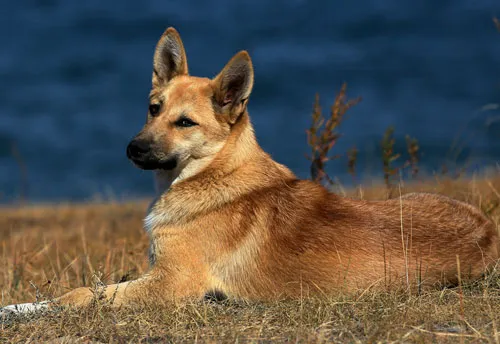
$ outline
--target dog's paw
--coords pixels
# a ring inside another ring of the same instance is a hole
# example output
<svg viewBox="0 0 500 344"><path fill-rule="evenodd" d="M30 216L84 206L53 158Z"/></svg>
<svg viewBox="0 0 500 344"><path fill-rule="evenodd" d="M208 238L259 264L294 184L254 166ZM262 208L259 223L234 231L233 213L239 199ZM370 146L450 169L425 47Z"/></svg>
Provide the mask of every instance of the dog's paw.
<svg viewBox="0 0 500 344"><path fill-rule="evenodd" d="M16 316L15 310L12 309L11 306L5 306L7 307L0 308L0 324L8 324L12 322Z"/></svg>
<svg viewBox="0 0 500 344"><path fill-rule="evenodd" d="M47 300L43 302L27 303L10 305L0 308L0 320L3 320L11 318L17 315L25 315L43 312L49 308Z"/></svg>
<svg viewBox="0 0 500 344"><path fill-rule="evenodd" d="M8 317L11 315L15 314L13 310L10 308L9 307L11 306L5 306L7 307L0 308L0 319Z"/></svg>

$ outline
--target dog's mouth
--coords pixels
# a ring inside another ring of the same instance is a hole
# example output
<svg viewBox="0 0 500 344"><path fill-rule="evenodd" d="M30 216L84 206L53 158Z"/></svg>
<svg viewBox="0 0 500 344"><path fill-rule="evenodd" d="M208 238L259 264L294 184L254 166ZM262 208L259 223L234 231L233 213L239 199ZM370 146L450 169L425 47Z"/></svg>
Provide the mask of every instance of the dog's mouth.
<svg viewBox="0 0 500 344"><path fill-rule="evenodd" d="M177 166L177 158L176 156L166 159L159 160L153 159L143 159L131 158L132 162L139 168L145 170L174 170Z"/></svg>

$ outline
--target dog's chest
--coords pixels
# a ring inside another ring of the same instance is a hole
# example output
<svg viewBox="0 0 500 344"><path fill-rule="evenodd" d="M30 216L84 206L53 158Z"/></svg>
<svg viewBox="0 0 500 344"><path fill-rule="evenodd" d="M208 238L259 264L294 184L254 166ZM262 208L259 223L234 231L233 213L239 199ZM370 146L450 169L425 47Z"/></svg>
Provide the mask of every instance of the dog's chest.
<svg viewBox="0 0 500 344"><path fill-rule="evenodd" d="M150 265L153 266L157 260L158 253L162 251L160 247L157 246L159 245L158 241L157 236L160 230L164 233L165 226L169 225L171 218L167 209L155 206L157 200L153 201L148 209L147 214L143 221L143 228L148 236L150 240L149 248L148 253Z"/></svg>
<svg viewBox="0 0 500 344"><path fill-rule="evenodd" d="M149 211L143 221L143 228L150 238L151 238L153 229L157 225L158 221L158 216L155 212L154 210L150 211Z"/></svg>
<svg viewBox="0 0 500 344"><path fill-rule="evenodd" d="M159 221L159 216L155 210L154 206L157 200L154 200L148 208L147 214L143 222L143 228L149 237L149 245L148 254L150 266L154 265L156 261L156 245L153 233L153 230L160 220Z"/></svg>

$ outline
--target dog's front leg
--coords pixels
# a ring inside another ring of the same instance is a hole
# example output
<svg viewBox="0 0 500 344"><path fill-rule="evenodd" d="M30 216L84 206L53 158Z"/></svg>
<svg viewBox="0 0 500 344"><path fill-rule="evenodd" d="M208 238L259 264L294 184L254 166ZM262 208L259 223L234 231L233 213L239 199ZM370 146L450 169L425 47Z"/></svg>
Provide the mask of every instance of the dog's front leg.
<svg viewBox="0 0 500 344"><path fill-rule="evenodd" d="M166 286L163 279L153 276L145 276L135 280L116 284L99 286L94 288L82 287L71 291L54 300L54 304L63 306L80 307L88 306L91 302L96 301L107 302L110 306L115 307L137 303L146 302L154 296L161 296L166 291L161 288Z"/></svg>
<svg viewBox="0 0 500 344"><path fill-rule="evenodd" d="M73 290L55 299L52 304L55 305L77 307L79 308L88 306L93 301L103 301L108 303L113 306L118 306L126 302L126 300L133 299L132 294L136 295L139 286L133 285L139 281L135 281L120 283L93 288L85 287L81 287Z"/></svg>
<svg viewBox="0 0 500 344"><path fill-rule="evenodd" d="M103 302L107 302L113 307L118 307L124 305L146 301L154 294L161 292L161 280L152 276L145 276L136 280L110 285L99 286L94 288L84 287L77 288L51 301L47 301L12 305L0 308L0 315L17 314L25 314L43 311L60 306L67 306L80 308L85 307L95 300Z"/></svg>

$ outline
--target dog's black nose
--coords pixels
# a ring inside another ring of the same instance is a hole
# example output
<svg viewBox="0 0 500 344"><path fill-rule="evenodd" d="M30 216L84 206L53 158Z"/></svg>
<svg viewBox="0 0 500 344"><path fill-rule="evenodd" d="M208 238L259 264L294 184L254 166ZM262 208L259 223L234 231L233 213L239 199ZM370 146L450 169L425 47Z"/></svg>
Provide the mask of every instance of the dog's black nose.
<svg viewBox="0 0 500 344"><path fill-rule="evenodd" d="M142 156L149 151L149 143L145 141L135 139L131 141L127 147L127 157L130 159L138 158Z"/></svg>

